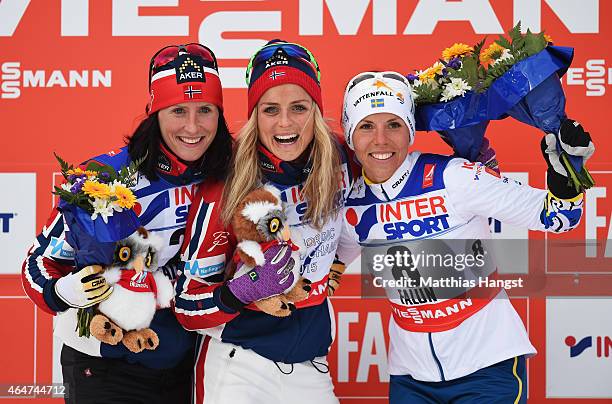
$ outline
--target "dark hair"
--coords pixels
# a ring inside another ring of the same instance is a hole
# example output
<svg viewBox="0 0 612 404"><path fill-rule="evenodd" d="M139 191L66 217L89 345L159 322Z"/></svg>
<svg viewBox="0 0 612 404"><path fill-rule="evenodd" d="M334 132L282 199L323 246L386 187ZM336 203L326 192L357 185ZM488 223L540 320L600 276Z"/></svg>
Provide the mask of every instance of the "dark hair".
<svg viewBox="0 0 612 404"><path fill-rule="evenodd" d="M158 179L157 168L160 152L160 144L162 140L161 132L158 120L158 111L143 119L132 135L125 138L128 147L128 151L132 162L147 156L140 166L139 171L143 174L151 181ZM194 164L197 167L202 168L205 178L211 178L219 180L224 180L228 174L230 161L232 153L232 145L233 141L224 116L220 110L217 131L214 139L200 160Z"/></svg>

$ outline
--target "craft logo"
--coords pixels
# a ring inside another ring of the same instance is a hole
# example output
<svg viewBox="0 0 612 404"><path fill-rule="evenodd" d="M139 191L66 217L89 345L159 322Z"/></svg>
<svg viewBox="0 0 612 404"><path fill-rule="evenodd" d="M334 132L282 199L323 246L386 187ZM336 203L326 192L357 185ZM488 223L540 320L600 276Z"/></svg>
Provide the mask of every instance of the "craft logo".
<svg viewBox="0 0 612 404"><path fill-rule="evenodd" d="M10 229L10 225L11 221L16 215L15 213L0 213L0 232L5 233L9 233Z"/></svg>
<svg viewBox="0 0 612 404"><path fill-rule="evenodd" d="M409 170L406 170L400 178L392 184L392 188L394 189L396 188L403 183L403 182L407 177L409 173Z"/></svg>
<svg viewBox="0 0 612 404"><path fill-rule="evenodd" d="M69 70L65 71L59 70L22 70L20 62L5 62L0 65L0 99L16 99L21 96L22 88L55 88L100 87L111 87L112 79L111 70Z"/></svg>
<svg viewBox="0 0 612 404"><path fill-rule="evenodd" d="M568 86L579 85L586 87L586 96L604 96L606 92L606 86L612 84L612 67L607 67L605 59L590 59L586 61L585 67L575 67L569 68L564 78L565 81Z"/></svg>
<svg viewBox="0 0 612 404"><path fill-rule="evenodd" d="M593 343L595 343L595 354L597 358L609 358L612 345L612 339L608 336L586 336L579 341L578 342L574 336L567 336L565 339L565 343L569 348L570 359L579 356L588 349L593 347Z"/></svg>

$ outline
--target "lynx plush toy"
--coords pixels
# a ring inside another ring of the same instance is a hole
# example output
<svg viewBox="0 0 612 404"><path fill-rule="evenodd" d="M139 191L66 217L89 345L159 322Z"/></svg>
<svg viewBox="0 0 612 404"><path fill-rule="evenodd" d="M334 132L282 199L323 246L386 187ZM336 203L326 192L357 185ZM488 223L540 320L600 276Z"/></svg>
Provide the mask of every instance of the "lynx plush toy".
<svg viewBox="0 0 612 404"><path fill-rule="evenodd" d="M131 351L137 353L145 349L154 350L159 344L159 339L155 331L148 328L158 307L163 308L169 307L174 294L174 288L169 279L160 271L156 271L158 267L157 253L162 247L162 240L158 237L141 227L137 231L127 238L118 242L115 252L114 262L104 271L103 275L109 285L113 285L113 291L109 298L100 303L97 309L99 313L94 316L90 324L90 333L101 341L109 344L116 345L121 341Z"/></svg>
<svg viewBox="0 0 612 404"><path fill-rule="evenodd" d="M232 226L238 243L234 257L236 268L235 278L248 272L257 266L270 266L281 265L284 269L293 274L294 281L282 294L259 300L253 303L260 310L271 315L281 317L289 316L296 308L295 303L305 299L311 289L310 281L300 276L301 261L298 252L299 248L290 241L288 229L285 225L286 219L283 209L279 191L270 185L251 191L238 206L232 217Z"/></svg>

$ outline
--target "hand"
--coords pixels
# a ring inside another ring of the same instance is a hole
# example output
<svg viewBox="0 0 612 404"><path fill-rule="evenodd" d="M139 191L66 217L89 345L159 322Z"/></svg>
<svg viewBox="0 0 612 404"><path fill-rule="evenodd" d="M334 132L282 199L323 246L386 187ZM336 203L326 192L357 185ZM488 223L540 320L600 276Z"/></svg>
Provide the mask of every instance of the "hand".
<svg viewBox="0 0 612 404"><path fill-rule="evenodd" d="M99 303L108 298L112 292L112 286L108 285L101 274L103 268L98 265L91 265L61 278L55 283L54 288L56 295L64 302L71 307L78 308L87 308Z"/></svg>
<svg viewBox="0 0 612 404"><path fill-rule="evenodd" d="M476 162L479 162L493 170L500 175L499 164L496 158L496 154L495 150L491 147L489 139L484 136L479 154L477 158L476 157Z"/></svg>
<svg viewBox="0 0 612 404"><path fill-rule="evenodd" d="M585 162L594 154L595 148L590 136L578 122L568 118L562 124L559 131L560 148L571 156L578 156L583 158L583 165L587 163Z"/></svg>
<svg viewBox="0 0 612 404"><path fill-rule="evenodd" d="M264 253L265 263L260 266L256 266L247 273L228 281L227 286L234 296L244 304L248 304L261 299L280 294L291 287L296 279L293 272L295 266L301 264L292 255L292 250L289 244L280 244L268 248Z"/></svg>
<svg viewBox="0 0 612 404"><path fill-rule="evenodd" d="M327 286L328 296L333 296L336 291L340 285L341 278L347 266L342 262L336 259L335 259L330 269L328 279Z"/></svg>
<svg viewBox="0 0 612 404"><path fill-rule="evenodd" d="M545 135L541 142L541 150L548 166L547 177L547 182L549 190L555 197L563 199L571 199L577 196L583 189L578 185L573 185L576 181L576 172L572 177L566 168L571 167L566 159L564 164L561 155L565 153L569 155L578 157L582 159L583 166L592 155L595 149L589 133L585 131L579 123L570 119L566 119L561 125L558 138L555 134L550 133ZM591 177L587 173L587 178Z"/></svg>

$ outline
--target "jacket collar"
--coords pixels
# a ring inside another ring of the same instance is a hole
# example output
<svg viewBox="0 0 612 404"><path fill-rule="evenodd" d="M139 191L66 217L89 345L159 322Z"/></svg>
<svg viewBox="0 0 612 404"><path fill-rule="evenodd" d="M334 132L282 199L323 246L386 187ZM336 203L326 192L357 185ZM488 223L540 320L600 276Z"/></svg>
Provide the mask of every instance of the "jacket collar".
<svg viewBox="0 0 612 404"><path fill-rule="evenodd" d="M157 170L160 176L173 183L185 184L190 183L196 180L200 180L204 178L204 171L198 163L197 168L184 163L173 153L171 152L163 142L160 142L160 152L157 164Z"/></svg>
<svg viewBox="0 0 612 404"><path fill-rule="evenodd" d="M400 193L404 187L420 154L419 152L413 152L408 154L404 161L392 175L389 179L381 183L374 183L369 180L363 172L362 174L366 183L371 191L379 200L388 201L395 199Z"/></svg>

